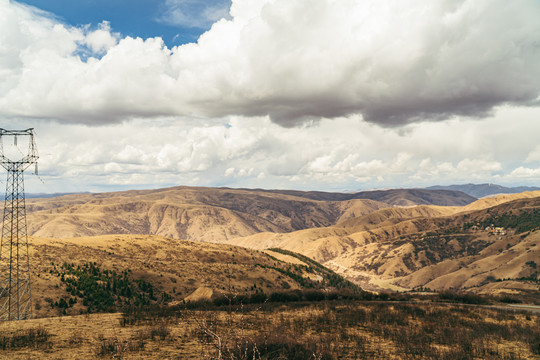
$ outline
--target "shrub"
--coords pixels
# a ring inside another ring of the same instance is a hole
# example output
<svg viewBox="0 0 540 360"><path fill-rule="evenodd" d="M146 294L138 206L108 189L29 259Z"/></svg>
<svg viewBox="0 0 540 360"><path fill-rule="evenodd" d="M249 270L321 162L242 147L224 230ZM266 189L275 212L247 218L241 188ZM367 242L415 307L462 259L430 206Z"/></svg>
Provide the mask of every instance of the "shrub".
<svg viewBox="0 0 540 360"><path fill-rule="evenodd" d="M111 357L115 359L121 359L126 352L136 352L144 350L145 344L143 340L132 340L119 341L116 337L108 339L101 337L99 340L96 351L96 355L99 357Z"/></svg>
<svg viewBox="0 0 540 360"><path fill-rule="evenodd" d="M319 290L309 290L304 292L304 296L306 301L320 301L325 300L326 297L324 292Z"/></svg>
<svg viewBox="0 0 540 360"><path fill-rule="evenodd" d="M169 336L170 332L170 328L166 325L162 323L161 325L151 327L149 330L151 339L153 340L156 338L158 338L163 341L164 340Z"/></svg>
<svg viewBox="0 0 540 360"><path fill-rule="evenodd" d="M540 338L536 338L530 345L532 353L536 355L540 355Z"/></svg>
<svg viewBox="0 0 540 360"><path fill-rule="evenodd" d="M325 351L319 351L317 348L317 343L312 341L302 343L297 339L284 335L272 335L268 336L260 336L252 340L245 340L232 346L230 353L232 359L276 359L299 360L308 360L310 359L325 360L335 359L333 355Z"/></svg>
<svg viewBox="0 0 540 360"><path fill-rule="evenodd" d="M249 302L252 304L258 304L263 303L268 300L268 296L264 293L262 292L257 292L250 295Z"/></svg>
<svg viewBox="0 0 540 360"><path fill-rule="evenodd" d="M448 300L453 302L457 302L467 304L488 304L491 302L487 298L482 296L470 293L459 293L452 291L448 290L439 293L439 298L442 300Z"/></svg>
<svg viewBox="0 0 540 360"><path fill-rule="evenodd" d="M132 303L136 305L148 305L153 302L157 301L152 284L142 279L131 279L130 270L125 270L121 272L107 269L103 270L95 263L88 263L81 265L77 265L64 263L61 268L57 273L61 281L66 285L66 290L73 298L66 299L62 298L53 304L62 309L66 309L72 306L77 301L77 297L82 298L83 305L87 307L87 313L94 312L113 311L123 303ZM161 297L162 302L167 302L171 298L169 294L163 293Z"/></svg>
<svg viewBox="0 0 540 360"><path fill-rule="evenodd" d="M505 295L501 297L500 296L499 301L500 301L504 303L513 304L519 303L523 302L519 299L509 295Z"/></svg>
<svg viewBox="0 0 540 360"><path fill-rule="evenodd" d="M135 339L143 342L149 339L154 340L158 339L162 341L168 338L171 332L171 330L165 321L161 321L161 322L148 327L143 330L139 331L135 337Z"/></svg>
<svg viewBox="0 0 540 360"><path fill-rule="evenodd" d="M26 347L37 347L50 345L49 341L50 333L45 329L41 327L24 330L20 330L15 333L11 335L7 334L0 335L0 349L5 350L12 349L16 349Z"/></svg>
<svg viewBox="0 0 540 360"><path fill-rule="evenodd" d="M177 319L183 315L180 311L178 307L153 304L155 305L141 306L138 307L134 306L130 306L123 308L122 317L119 324L122 326L134 325L142 323L153 324L161 323L163 319L168 319L173 318Z"/></svg>
<svg viewBox="0 0 540 360"><path fill-rule="evenodd" d="M301 301L303 297L301 291L297 290L292 290L294 291L274 292L270 294L269 301L274 302L292 302Z"/></svg>

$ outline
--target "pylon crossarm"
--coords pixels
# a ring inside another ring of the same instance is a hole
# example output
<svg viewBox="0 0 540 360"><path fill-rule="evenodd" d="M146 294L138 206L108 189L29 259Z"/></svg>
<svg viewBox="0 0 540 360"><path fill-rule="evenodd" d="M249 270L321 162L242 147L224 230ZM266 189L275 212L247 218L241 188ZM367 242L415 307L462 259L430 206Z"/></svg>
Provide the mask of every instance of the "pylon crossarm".
<svg viewBox="0 0 540 360"><path fill-rule="evenodd" d="M31 165L36 163L39 157L35 143L34 139L33 128L25 130L12 130L0 129L0 164L8 171L12 170L23 171L27 169ZM30 138L28 147L28 151L27 156L23 154L23 158L18 160L9 159L4 153L2 143L2 137L3 135L13 136L17 139L17 136L29 136Z"/></svg>
<svg viewBox="0 0 540 360"><path fill-rule="evenodd" d="M1 128L0 129L0 136L7 135L33 135L33 128L31 128L24 130L8 130Z"/></svg>
<svg viewBox="0 0 540 360"><path fill-rule="evenodd" d="M34 159L35 160L26 161L25 162L23 158L23 161L14 162L10 161L4 161L0 160L0 165L1 163L2 167L9 171L23 171L33 164L34 164L38 162Z"/></svg>

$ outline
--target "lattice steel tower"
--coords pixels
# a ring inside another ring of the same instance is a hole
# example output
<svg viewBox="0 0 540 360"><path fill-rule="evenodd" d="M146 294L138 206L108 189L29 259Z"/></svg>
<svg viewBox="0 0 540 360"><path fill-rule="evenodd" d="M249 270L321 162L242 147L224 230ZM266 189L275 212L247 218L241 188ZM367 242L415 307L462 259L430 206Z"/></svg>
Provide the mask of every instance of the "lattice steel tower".
<svg viewBox="0 0 540 360"><path fill-rule="evenodd" d="M18 320L31 318L32 312L32 307L27 230L23 173L29 167L35 163L37 172L37 164L38 154L34 139L33 129L21 130L10 130L0 129L0 163L8 171L7 178L0 253L0 320ZM13 160L6 157L4 152L3 141L6 137L11 139L16 148L18 139L25 143L28 139L28 151L26 155L19 151L19 155L23 156L18 160Z"/></svg>

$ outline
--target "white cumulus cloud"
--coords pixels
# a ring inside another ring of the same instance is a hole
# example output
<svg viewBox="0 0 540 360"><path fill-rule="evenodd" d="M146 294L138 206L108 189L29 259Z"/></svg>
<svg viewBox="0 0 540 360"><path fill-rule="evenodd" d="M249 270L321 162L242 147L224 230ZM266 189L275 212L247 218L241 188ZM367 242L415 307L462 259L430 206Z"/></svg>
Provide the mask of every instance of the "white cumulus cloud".
<svg viewBox="0 0 540 360"><path fill-rule="evenodd" d="M0 115L46 118L93 125L115 123L136 117L187 116L199 117L248 116L269 116L274 122L287 126L294 126L312 120L358 114L368 121L387 126L398 126L417 121L446 119L458 115L485 117L497 106L508 104L537 106L540 93L540 5L536 0L509 1L501 0L382 1L374 0L233 0L229 19L220 19L195 43L167 49L160 38L141 39L119 38L105 22L95 30L70 27L35 9L5 0L0 0ZM168 1L170 9L193 8L190 0ZM92 52L81 58L82 47L88 47Z"/></svg>
<svg viewBox="0 0 540 360"><path fill-rule="evenodd" d="M98 28L93 31L89 31L85 37L85 42L89 47L94 54L99 54L107 52L111 48L116 45L118 41L119 35L111 32L110 23L106 21L101 22L103 23L98 24Z"/></svg>
<svg viewBox="0 0 540 360"><path fill-rule="evenodd" d="M286 188L332 190L349 190L378 187L411 187L470 182L496 182L504 184L538 185L538 163L523 163L532 149L537 145L536 135L540 129L537 119L540 114L539 108L524 118L522 109L498 110L498 116L481 121L455 120L450 122L416 123L400 128L386 128L365 122L358 116L324 119L314 125L286 128L274 123L267 117L248 118L233 116L221 120L157 119L139 119L117 124L98 126L36 122L30 119L17 119L13 122L0 117L1 128L36 128L36 138L40 156L39 163L43 184L31 175L27 177L29 192L98 191L122 188L153 188L177 185L220 186L262 188Z"/></svg>

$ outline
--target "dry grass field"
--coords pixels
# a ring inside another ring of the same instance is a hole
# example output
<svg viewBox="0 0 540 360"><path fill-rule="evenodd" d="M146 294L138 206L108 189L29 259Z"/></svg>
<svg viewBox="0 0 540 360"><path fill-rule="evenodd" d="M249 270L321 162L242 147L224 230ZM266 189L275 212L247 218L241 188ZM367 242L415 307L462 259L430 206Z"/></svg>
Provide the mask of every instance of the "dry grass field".
<svg viewBox="0 0 540 360"><path fill-rule="evenodd" d="M540 316L536 314L470 306L426 303L358 302L328 301L316 303L263 304L203 309L152 308L122 313L79 315L0 323L0 358L6 359L219 359L406 359L540 359Z"/></svg>

